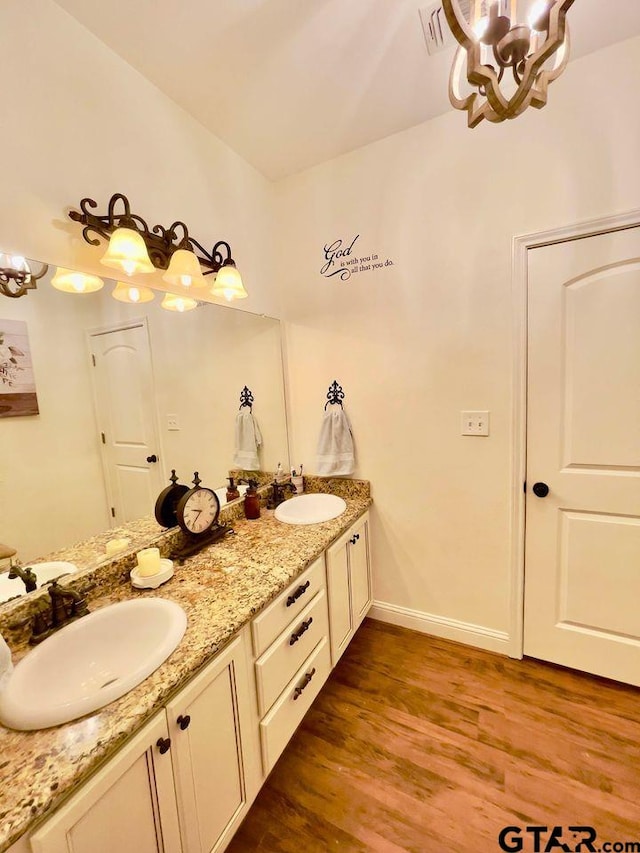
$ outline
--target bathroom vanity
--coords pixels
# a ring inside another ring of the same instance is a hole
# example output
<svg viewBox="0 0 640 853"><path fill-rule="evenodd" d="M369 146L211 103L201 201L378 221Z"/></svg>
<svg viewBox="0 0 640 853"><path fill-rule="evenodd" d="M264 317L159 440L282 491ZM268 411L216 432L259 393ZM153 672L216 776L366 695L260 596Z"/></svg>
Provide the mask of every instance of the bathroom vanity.
<svg viewBox="0 0 640 853"><path fill-rule="evenodd" d="M89 604L97 607L139 595L161 596L178 602L187 612L188 628L180 645L162 666L136 688L91 716L53 729L26 733L0 730L3 765L0 769L0 850L15 853L101 853L116 850L124 852L205 853L224 850L263 783L369 609L371 602L369 518L370 491L365 481L334 480L323 485L346 499L347 511L331 521L305 526L283 524L266 511L258 521L233 520L236 533L187 561L163 588L147 592L136 591L123 582Z"/></svg>

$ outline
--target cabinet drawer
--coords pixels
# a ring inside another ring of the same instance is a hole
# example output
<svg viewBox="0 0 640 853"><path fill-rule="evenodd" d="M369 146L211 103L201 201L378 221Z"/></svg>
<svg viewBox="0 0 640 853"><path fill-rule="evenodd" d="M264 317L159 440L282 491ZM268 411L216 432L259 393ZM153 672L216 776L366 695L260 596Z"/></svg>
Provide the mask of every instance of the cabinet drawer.
<svg viewBox="0 0 640 853"><path fill-rule="evenodd" d="M327 678L331 668L329 642L324 638L289 683L276 703L260 724L260 729L263 764L265 775L270 772L292 735L316 697Z"/></svg>
<svg viewBox="0 0 640 853"><path fill-rule="evenodd" d="M260 614L252 622L252 639L256 657L260 656L280 633L284 631L292 620L297 617L319 590L325 588L324 554L310 566Z"/></svg>
<svg viewBox="0 0 640 853"><path fill-rule="evenodd" d="M261 717L266 713L296 672L323 637L328 636L328 617L325 591L321 589L298 616L294 619L255 664L259 713Z"/></svg>

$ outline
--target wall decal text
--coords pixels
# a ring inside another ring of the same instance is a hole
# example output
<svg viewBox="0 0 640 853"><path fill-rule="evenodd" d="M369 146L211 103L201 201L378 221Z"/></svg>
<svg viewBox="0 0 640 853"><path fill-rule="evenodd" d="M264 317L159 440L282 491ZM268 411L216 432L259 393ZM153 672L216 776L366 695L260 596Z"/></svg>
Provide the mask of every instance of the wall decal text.
<svg viewBox="0 0 640 853"><path fill-rule="evenodd" d="M360 256L353 255L353 250L360 235L356 235L350 243L340 238L324 246L324 263L320 271L323 276L328 277L338 276L340 280L347 281L353 274L367 272L395 265L394 261L388 258L382 261L377 253L364 254Z"/></svg>

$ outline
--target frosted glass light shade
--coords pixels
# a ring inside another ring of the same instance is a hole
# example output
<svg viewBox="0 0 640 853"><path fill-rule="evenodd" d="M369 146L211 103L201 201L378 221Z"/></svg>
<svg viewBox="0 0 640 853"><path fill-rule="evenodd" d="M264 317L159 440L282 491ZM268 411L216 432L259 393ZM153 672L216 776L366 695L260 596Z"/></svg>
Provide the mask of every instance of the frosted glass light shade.
<svg viewBox="0 0 640 853"><path fill-rule="evenodd" d="M161 307L165 309L182 313L183 312L195 309L199 303L196 300L189 297L182 296L171 293L166 293L161 303Z"/></svg>
<svg viewBox="0 0 640 853"><path fill-rule="evenodd" d="M107 250L100 262L106 266L124 273L129 276L142 273L153 273L155 269L149 258L146 246L142 236L132 229L124 228L117 228L111 236Z"/></svg>
<svg viewBox="0 0 640 853"><path fill-rule="evenodd" d="M227 262L222 266L218 272L213 286L210 292L213 296L222 297L229 301L244 298L249 296L244 288L240 274L233 262Z"/></svg>
<svg viewBox="0 0 640 853"><path fill-rule="evenodd" d="M100 290L104 285L103 280L99 277L81 272L58 267L56 272L51 281L52 286L61 291L68 293L86 294Z"/></svg>
<svg viewBox="0 0 640 853"><path fill-rule="evenodd" d="M122 302L134 304L142 303L152 301L155 295L151 289L146 287L141 287L122 282L117 282L112 294L113 298Z"/></svg>
<svg viewBox="0 0 640 853"><path fill-rule="evenodd" d="M171 257L168 268L162 277L163 281L173 286L194 287L205 287L207 283L204 278L198 259L194 252L184 249L177 249Z"/></svg>

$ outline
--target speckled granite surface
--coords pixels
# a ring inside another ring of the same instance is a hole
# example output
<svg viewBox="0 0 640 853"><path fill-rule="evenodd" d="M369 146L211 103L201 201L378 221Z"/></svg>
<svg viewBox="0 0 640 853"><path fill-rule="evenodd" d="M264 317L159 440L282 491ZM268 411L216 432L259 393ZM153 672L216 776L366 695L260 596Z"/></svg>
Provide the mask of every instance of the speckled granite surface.
<svg viewBox="0 0 640 853"><path fill-rule="evenodd" d="M135 591L124 578L135 560L135 554L125 554L108 567L85 573L75 584L95 585L86 595L91 609L137 596L157 596L176 601L187 611L188 629L178 648L158 670L127 694L91 716L55 728L33 732L15 732L0 727L0 852L5 850L35 822L48 813L162 707L164 703L244 625L290 583L372 504L368 482L352 480L308 478L308 491L332 491L347 499L347 510L339 518L319 524L304 526L286 525L275 520L273 512L265 510L257 521L234 520L234 533L177 567L173 578L157 590ZM14 629L11 637L4 635L15 646L17 658L24 652L24 629ZM0 628L19 616L12 601L0 616ZM154 538L161 532L165 546L174 533L164 531L155 524Z"/></svg>

